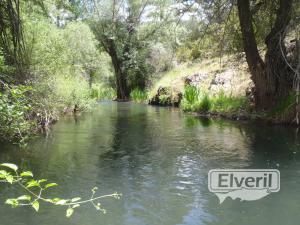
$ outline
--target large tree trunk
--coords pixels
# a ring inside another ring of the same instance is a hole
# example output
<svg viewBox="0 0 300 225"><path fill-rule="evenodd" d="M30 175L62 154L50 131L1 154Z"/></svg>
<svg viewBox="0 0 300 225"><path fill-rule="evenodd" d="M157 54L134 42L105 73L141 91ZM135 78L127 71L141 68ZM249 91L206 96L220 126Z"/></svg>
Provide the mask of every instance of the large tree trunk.
<svg viewBox="0 0 300 225"><path fill-rule="evenodd" d="M241 31L242 32L244 48L248 65L252 76L252 79L255 85L255 96L256 106L261 109L271 109L281 100L287 97L292 89L292 80L290 71L284 60L285 54L285 50L283 42L286 28L290 20L292 0L280 0L280 4L276 16L276 20L270 34L266 37L265 42L267 46L267 51L264 63L259 54L252 24L252 15L250 9L250 0L238 0L237 3L238 8Z"/></svg>
<svg viewBox="0 0 300 225"><path fill-rule="evenodd" d="M276 97L275 100L281 100L285 98L289 95L292 90L293 86L293 75L285 60L286 58L286 49L284 44L284 40L287 27L291 19L292 10L292 6L293 0L280 0L279 8L276 14L276 20L274 25L271 31L265 39L265 43L267 47L267 50L265 58L266 70L266 77L271 77L274 83L274 89L273 91Z"/></svg>
<svg viewBox="0 0 300 225"><path fill-rule="evenodd" d="M128 100L129 96L129 92L128 88L127 81L126 77L122 69L122 65L121 61L118 56L117 53L115 44L113 40L109 40L108 43L108 52L112 60L112 62L115 72L116 77L117 95L117 100L124 101Z"/></svg>

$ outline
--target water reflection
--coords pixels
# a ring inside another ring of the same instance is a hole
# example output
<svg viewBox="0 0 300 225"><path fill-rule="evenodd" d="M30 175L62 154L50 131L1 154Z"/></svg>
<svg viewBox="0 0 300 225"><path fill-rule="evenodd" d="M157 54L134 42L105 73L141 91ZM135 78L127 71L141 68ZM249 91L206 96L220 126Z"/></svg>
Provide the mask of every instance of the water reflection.
<svg viewBox="0 0 300 225"><path fill-rule="evenodd" d="M62 210L55 208L42 206L41 213L36 214L30 209L12 209L0 204L0 224L54 224L89 224L120 225L149 224L154 225L189 224L237 224L267 224L267 218L274 224L282 224L283 220L279 214L283 207L289 211L285 218L285 225L290 221L295 222L300 218L296 211L300 209L296 199L300 185L299 141L292 128L266 127L250 124L226 122L219 120L200 119L171 108L162 108L126 103L103 103L92 112L84 114L76 118L70 116L57 123L48 138L43 137L35 139L26 150L20 151L17 147L6 144L1 144L0 160L17 163L23 168L33 170L38 176L48 178L61 184L52 194L64 197L80 196L89 196L91 187L98 186L101 195L117 191L123 193L123 197L120 201L106 200L102 203L108 211L107 216L99 215L89 206L79 209L71 220L66 219ZM216 168L279 168L282 175L282 191L257 202L243 202L227 200L220 206L215 195L207 191L207 172ZM19 194L17 189L6 187L0 187L1 200Z"/></svg>

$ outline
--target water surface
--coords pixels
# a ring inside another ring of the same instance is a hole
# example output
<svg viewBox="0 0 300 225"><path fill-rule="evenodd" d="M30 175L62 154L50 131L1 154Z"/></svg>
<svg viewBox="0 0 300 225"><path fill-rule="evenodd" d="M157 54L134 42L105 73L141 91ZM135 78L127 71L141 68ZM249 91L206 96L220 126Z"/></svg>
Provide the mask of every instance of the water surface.
<svg viewBox="0 0 300 225"><path fill-rule="evenodd" d="M129 103L114 103L106 102L98 105L92 112L76 117L71 116L64 118L56 124L48 135L39 137L32 141L25 150L5 143L0 144L0 161L16 163L25 170L32 170L37 177L45 178L60 184L48 194L52 196L69 198L78 196L89 197L93 187L99 187L99 195L119 192L124 195L120 200L108 199L101 202L108 212L104 215L100 214L90 205L79 207L70 219L65 218L65 208L41 205L39 213L35 213L31 208L22 208L12 209L6 205L0 203L0 225L134 225L173 225L177 224L196 225L206 224L211 225L264 225L268 224L279 225L299 224L300 218L300 142L294 129L277 126L269 127L249 123L203 120L183 113L176 109L154 107ZM209 170L217 168L272 168L279 169L281 173L281 192L271 194L260 200L250 202L228 199L220 205L216 196L207 190L207 174ZM4 202L6 198L19 196L23 193L16 187L0 184L0 201Z"/></svg>

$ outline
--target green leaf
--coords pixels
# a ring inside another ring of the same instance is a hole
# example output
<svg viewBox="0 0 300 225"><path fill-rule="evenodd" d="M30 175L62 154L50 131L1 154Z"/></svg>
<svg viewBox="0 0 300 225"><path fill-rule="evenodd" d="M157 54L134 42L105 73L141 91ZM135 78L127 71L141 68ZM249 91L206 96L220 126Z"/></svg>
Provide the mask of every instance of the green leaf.
<svg viewBox="0 0 300 225"><path fill-rule="evenodd" d="M27 188L34 187L38 187L39 185L39 184L36 180L32 180L28 182L27 182L26 186Z"/></svg>
<svg viewBox="0 0 300 225"><path fill-rule="evenodd" d="M45 189L59 185L55 183L48 183L50 184L46 184L44 187L44 189Z"/></svg>
<svg viewBox="0 0 300 225"><path fill-rule="evenodd" d="M18 206L19 204L18 200L16 199L7 199L5 203L6 204L10 205L14 208Z"/></svg>
<svg viewBox="0 0 300 225"><path fill-rule="evenodd" d="M31 171L25 171L26 172L22 172L20 175L23 177L33 177L33 175Z"/></svg>
<svg viewBox="0 0 300 225"><path fill-rule="evenodd" d="M17 200L25 200L30 201L31 200L31 196L27 195L25 195L18 197Z"/></svg>
<svg viewBox="0 0 300 225"><path fill-rule="evenodd" d="M6 175L5 178L7 181L8 182L11 184L12 184L14 179L12 175Z"/></svg>
<svg viewBox="0 0 300 225"><path fill-rule="evenodd" d="M71 199L71 202L75 202L81 200L81 198L80 197L76 197L76 198Z"/></svg>
<svg viewBox="0 0 300 225"><path fill-rule="evenodd" d="M3 170L0 170L0 175L5 176L8 174L7 171Z"/></svg>
<svg viewBox="0 0 300 225"><path fill-rule="evenodd" d="M69 217L67 218L71 217L74 211L74 209L72 208L68 208L66 211L66 217Z"/></svg>
<svg viewBox="0 0 300 225"><path fill-rule="evenodd" d="M15 164L7 163L3 163L0 165L11 169L15 171L19 170L18 169L18 168Z"/></svg>
<svg viewBox="0 0 300 225"><path fill-rule="evenodd" d="M42 180L38 180L39 185L40 184L47 181L46 179L40 179Z"/></svg>
<svg viewBox="0 0 300 225"><path fill-rule="evenodd" d="M39 210L39 202L38 201L34 201L32 204L32 206L35 210L37 213Z"/></svg>

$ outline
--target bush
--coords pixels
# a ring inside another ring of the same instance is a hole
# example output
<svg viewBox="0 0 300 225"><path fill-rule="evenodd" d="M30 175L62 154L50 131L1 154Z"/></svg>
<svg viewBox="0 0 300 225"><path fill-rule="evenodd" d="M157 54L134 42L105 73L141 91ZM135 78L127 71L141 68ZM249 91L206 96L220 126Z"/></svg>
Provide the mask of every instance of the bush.
<svg viewBox="0 0 300 225"><path fill-rule="evenodd" d="M142 90L136 88L136 89L133 90L130 94L131 101L132 100L136 102L143 102L147 101L148 97L148 95L146 91L142 91Z"/></svg>
<svg viewBox="0 0 300 225"><path fill-rule="evenodd" d="M32 111L32 105L30 99L26 95L32 88L27 86L21 86L23 85L11 87L4 83L3 91L0 92L0 137L1 137L13 142L18 142L22 145L26 145L26 141L27 141L29 137L29 133L34 129L34 123L30 119L30 115Z"/></svg>
<svg viewBox="0 0 300 225"><path fill-rule="evenodd" d="M169 70L173 67L173 65L172 60L173 62L172 56L173 54L170 48L165 47L162 43L157 43L150 46L150 53L149 57L148 62L154 69L155 74L156 73L163 72Z"/></svg>
<svg viewBox="0 0 300 225"><path fill-rule="evenodd" d="M32 18L25 21L25 34L28 41L27 45L32 47L31 62L32 84L36 94L33 96L38 104L36 111L42 116L49 116L57 118L61 111L79 110L89 108L93 101L91 97L91 91L90 86L95 75L100 69L98 61L100 56L96 47L96 42L92 33L86 24L79 22L71 22L64 28L59 28L45 19L36 20Z"/></svg>
<svg viewBox="0 0 300 225"><path fill-rule="evenodd" d="M26 42L26 48L30 49L27 56L30 60L30 64L27 73L30 78L26 80L26 84L30 85L30 92L27 86L12 86L4 85L1 90L0 103L0 134L1 138L8 140L25 142L33 131L38 125L46 126L58 118L62 112L88 109L95 101L92 97L92 91L90 87L95 76L102 75L103 64L99 63L102 57L98 52L95 39L88 26L80 22L76 22L69 23L65 28L58 28L47 19L33 13L24 15L23 21L24 35ZM0 68L1 80L9 80L7 69L4 59L0 51ZM106 68L110 67L108 60L104 61L108 65Z"/></svg>
<svg viewBox="0 0 300 225"><path fill-rule="evenodd" d="M176 56L179 62L187 62L192 60L192 50L188 47L184 45L184 46L179 47L176 52Z"/></svg>

